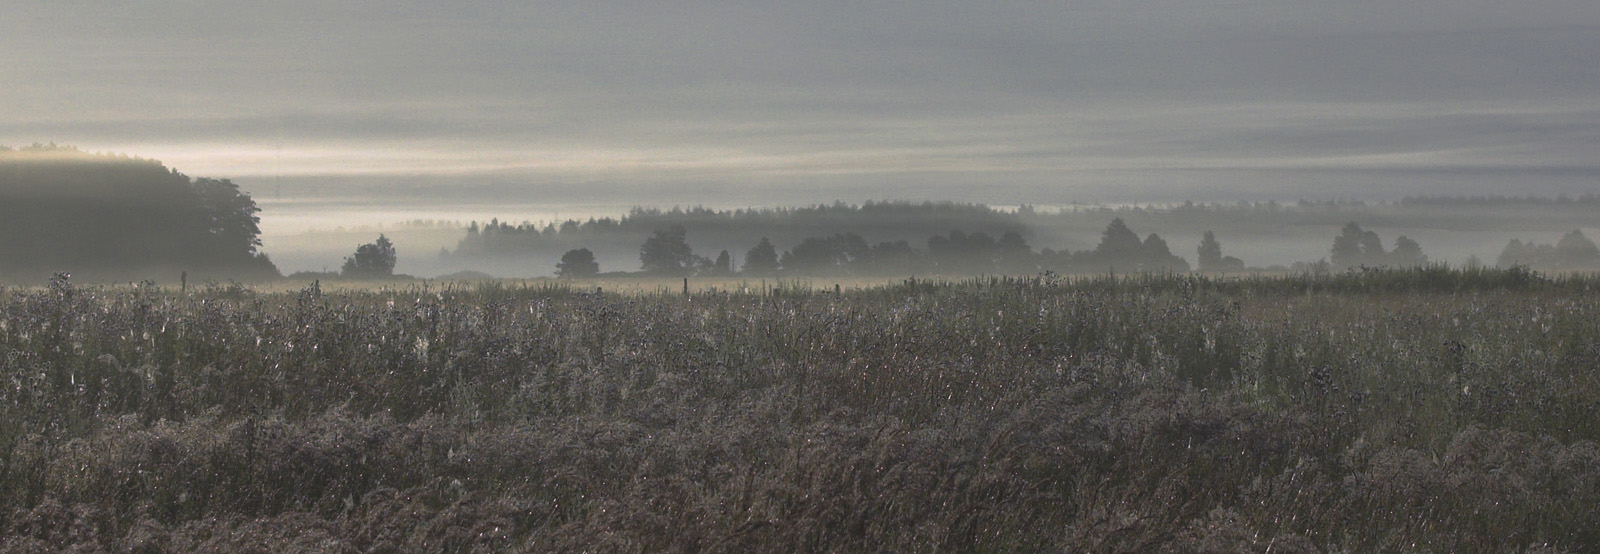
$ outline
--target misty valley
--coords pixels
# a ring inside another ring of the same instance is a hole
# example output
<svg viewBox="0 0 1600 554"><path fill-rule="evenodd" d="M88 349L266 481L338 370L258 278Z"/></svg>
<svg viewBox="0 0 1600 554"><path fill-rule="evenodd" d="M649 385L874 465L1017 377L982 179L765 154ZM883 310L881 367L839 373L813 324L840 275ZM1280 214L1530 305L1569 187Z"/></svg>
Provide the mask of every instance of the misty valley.
<svg viewBox="0 0 1600 554"><path fill-rule="evenodd" d="M153 160L83 152L71 147L38 145L0 151L0 279L38 286L55 273L70 273L81 282L263 282L285 276L293 280L426 278L661 277L855 279L1160 272L1228 274L1321 272L1444 264L1459 267L1522 267L1549 272L1600 269L1600 251L1593 242L1600 197L1417 197L1377 204L1351 200L1104 206L1019 206L1001 209L978 204L890 200L791 207L710 208L632 206L621 214L532 221L421 218L371 222L372 213L353 218L350 226L288 228L268 224L277 216L300 222L313 202L270 202L282 215L264 209L231 179L190 178ZM357 252L382 241L383 268L367 268L372 252ZM583 270L562 272L564 258L583 256ZM462 216L445 204L439 213Z"/></svg>
<svg viewBox="0 0 1600 554"><path fill-rule="evenodd" d="M1600 540L1600 251L1594 243L1600 197L1421 197L1371 203L1351 200L1110 206L1010 206L893 200L786 207L632 207L622 214L538 221L430 218L263 232L273 214L231 179L192 178L151 160L40 145L0 151L0 551L637 552L1595 552Z"/></svg>
<svg viewBox="0 0 1600 554"><path fill-rule="evenodd" d="M268 1L10 1L0 4L0 553L737 553L1600 554L1600 0L1338 2L1206 0L767 2L285 0Z"/></svg>

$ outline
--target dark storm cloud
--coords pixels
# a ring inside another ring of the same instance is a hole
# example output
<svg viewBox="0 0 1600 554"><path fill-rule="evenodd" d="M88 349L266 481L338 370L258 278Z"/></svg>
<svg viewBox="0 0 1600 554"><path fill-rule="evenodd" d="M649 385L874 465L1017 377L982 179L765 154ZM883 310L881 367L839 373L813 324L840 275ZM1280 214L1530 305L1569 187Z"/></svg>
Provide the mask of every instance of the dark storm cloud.
<svg viewBox="0 0 1600 554"><path fill-rule="evenodd" d="M663 183L720 182L760 188L826 179L840 189L952 183L1039 190L1053 183L1141 196L1252 193L1265 189L1330 192L1321 178L1301 189L1282 172L1350 170L1350 195L1382 187L1374 172L1509 174L1529 192L1568 192L1582 180L1541 176L1540 167L1588 168L1600 141L1600 5L1590 1L1505 2L1425 0L1404 3L1090 0L1070 2L760 3L288 2L245 4L193 1L13 2L0 20L0 144L56 140L159 157L192 173L217 175L508 172L528 179ZM1410 177L1394 182L1449 194L1474 179ZM1230 186L1174 172L1230 171Z"/></svg>

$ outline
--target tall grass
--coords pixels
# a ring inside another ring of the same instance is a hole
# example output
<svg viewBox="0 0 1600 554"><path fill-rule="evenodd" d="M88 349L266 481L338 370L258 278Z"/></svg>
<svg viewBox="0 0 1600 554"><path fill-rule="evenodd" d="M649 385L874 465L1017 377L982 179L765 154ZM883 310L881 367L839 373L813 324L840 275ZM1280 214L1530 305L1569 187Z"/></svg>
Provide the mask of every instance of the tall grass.
<svg viewBox="0 0 1600 554"><path fill-rule="evenodd" d="M1425 269L1233 279L1170 275L921 281L842 291L807 284L614 295L557 284L416 285L401 288L261 293L230 286L180 294L152 287L82 288L61 280L42 290L0 290L0 550L100 549L425 551L502 550L739 551L755 550L1024 551L1592 551L1600 547L1600 419L1600 303L1593 276L1551 277L1525 271Z"/></svg>

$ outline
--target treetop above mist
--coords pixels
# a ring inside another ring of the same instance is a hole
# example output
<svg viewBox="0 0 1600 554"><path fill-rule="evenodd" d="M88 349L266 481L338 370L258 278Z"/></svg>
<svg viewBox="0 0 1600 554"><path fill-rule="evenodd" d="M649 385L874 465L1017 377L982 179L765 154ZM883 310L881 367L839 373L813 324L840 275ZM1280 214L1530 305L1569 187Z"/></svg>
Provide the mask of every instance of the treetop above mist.
<svg viewBox="0 0 1600 554"><path fill-rule="evenodd" d="M156 274L174 280L180 272L194 272L196 277L253 279L278 275L271 262L260 251L258 206L228 179L191 178L156 161L119 155L86 153L75 148L51 144L0 150L0 276L29 282L57 272L71 272L104 279L150 279Z"/></svg>

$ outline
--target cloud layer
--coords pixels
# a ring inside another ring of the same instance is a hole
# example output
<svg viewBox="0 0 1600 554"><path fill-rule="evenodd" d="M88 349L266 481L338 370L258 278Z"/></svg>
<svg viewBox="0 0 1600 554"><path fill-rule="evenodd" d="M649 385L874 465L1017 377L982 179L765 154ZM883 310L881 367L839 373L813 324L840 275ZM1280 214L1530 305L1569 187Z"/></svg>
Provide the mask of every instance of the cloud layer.
<svg viewBox="0 0 1600 554"><path fill-rule="evenodd" d="M1430 0L1385 4L1245 1L1063 2L774 3L276 2L249 6L196 1L26 2L10 7L0 23L0 144L57 141L160 158L188 173L241 179L405 176L442 185L484 179L529 191L582 181L614 191L714 190L764 199L775 189L821 201L892 191L919 197L979 196L994 202L1033 202L1498 193L1571 194L1600 184L1600 3L1544 0L1512 4L1474 0Z"/></svg>

